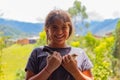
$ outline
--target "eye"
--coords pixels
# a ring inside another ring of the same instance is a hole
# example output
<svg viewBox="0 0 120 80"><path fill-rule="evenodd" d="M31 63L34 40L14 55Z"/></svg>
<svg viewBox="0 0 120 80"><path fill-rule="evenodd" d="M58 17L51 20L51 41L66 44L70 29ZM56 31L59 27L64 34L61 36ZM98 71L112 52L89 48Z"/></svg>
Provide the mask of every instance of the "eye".
<svg viewBox="0 0 120 80"><path fill-rule="evenodd" d="M67 29L67 27L65 26L61 27L64 29Z"/></svg>
<svg viewBox="0 0 120 80"><path fill-rule="evenodd" d="M58 27L56 25L52 25L52 29L57 29Z"/></svg>

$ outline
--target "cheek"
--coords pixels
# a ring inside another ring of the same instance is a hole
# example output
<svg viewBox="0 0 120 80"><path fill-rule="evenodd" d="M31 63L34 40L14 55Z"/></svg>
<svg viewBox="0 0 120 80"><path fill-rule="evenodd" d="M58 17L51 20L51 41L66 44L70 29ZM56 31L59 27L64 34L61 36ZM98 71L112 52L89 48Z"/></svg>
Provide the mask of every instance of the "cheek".
<svg viewBox="0 0 120 80"><path fill-rule="evenodd" d="M51 35L52 31L49 29L47 33L49 34L47 35Z"/></svg>
<svg viewBox="0 0 120 80"><path fill-rule="evenodd" d="M70 32L71 31L67 30L65 32L68 36Z"/></svg>
<svg viewBox="0 0 120 80"><path fill-rule="evenodd" d="M69 27L66 31L68 34L69 35L71 30L70 29Z"/></svg>
<svg viewBox="0 0 120 80"><path fill-rule="evenodd" d="M53 38L53 37L55 33L55 31L49 30L48 33L48 35L50 39Z"/></svg>
<svg viewBox="0 0 120 80"><path fill-rule="evenodd" d="M69 31L64 31L64 33L68 39L69 36Z"/></svg>

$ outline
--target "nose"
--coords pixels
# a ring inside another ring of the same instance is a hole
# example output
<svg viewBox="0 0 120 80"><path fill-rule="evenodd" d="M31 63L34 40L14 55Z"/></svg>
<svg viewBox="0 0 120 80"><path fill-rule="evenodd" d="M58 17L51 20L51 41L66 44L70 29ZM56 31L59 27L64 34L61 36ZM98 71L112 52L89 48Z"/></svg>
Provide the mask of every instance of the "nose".
<svg viewBox="0 0 120 80"><path fill-rule="evenodd" d="M62 34L63 33L62 29L61 29L57 30L58 35L59 34Z"/></svg>

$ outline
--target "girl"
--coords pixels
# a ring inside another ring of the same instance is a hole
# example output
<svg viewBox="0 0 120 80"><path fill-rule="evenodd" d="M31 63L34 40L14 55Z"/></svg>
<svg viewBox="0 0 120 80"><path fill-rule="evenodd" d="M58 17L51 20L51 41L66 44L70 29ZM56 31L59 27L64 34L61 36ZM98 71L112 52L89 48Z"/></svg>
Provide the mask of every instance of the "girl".
<svg viewBox="0 0 120 80"><path fill-rule="evenodd" d="M73 31L73 28L72 23L70 17L67 12L66 12L62 10L52 10L48 15L46 19L45 25L45 29L47 37L47 41L48 45L43 47L37 48L33 50L30 57L29 58L27 65L25 69L26 73L26 80L93 80L93 75L92 77L91 70L92 66L91 62L83 50L79 48L75 48L71 47L66 44L66 40L70 37ZM46 48L52 51L50 55L42 49ZM76 60L74 56L78 56L76 58ZM75 55L71 55L74 53L75 53Z"/></svg>

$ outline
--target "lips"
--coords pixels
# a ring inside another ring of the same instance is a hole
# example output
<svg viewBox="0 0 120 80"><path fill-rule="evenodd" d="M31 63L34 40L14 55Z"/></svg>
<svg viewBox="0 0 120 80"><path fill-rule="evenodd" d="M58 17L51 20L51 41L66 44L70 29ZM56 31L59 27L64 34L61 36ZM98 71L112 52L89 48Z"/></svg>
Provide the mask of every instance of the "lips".
<svg viewBox="0 0 120 80"><path fill-rule="evenodd" d="M55 39L60 40L62 40L64 37L64 35L55 35Z"/></svg>

